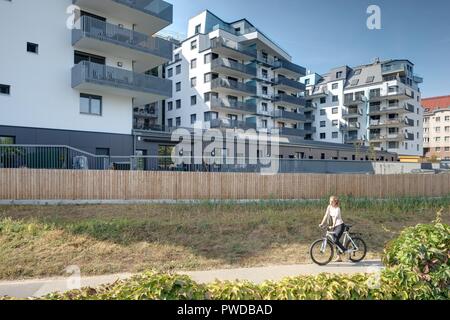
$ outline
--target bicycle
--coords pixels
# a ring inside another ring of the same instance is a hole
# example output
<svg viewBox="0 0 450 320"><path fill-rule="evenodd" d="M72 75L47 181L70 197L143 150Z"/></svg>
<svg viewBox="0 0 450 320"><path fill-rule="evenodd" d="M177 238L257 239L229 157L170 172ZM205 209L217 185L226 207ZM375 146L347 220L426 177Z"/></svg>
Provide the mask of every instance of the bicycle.
<svg viewBox="0 0 450 320"><path fill-rule="evenodd" d="M335 249L341 252L340 248L336 246L334 238L334 232L328 230L323 238L316 241L310 246L310 257L315 264L322 266L329 264L334 257ZM366 257L367 251L367 246L363 239L356 233L350 233L351 225L346 225L343 234L343 246L347 249L347 253L351 262L356 263L362 261Z"/></svg>

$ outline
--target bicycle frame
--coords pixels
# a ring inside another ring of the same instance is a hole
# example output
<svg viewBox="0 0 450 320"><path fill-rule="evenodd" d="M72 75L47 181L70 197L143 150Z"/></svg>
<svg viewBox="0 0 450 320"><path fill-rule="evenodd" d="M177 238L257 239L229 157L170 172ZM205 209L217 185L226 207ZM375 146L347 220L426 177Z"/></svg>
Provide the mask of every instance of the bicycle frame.
<svg viewBox="0 0 450 320"><path fill-rule="evenodd" d="M339 247L335 245L335 242L334 237L335 233L331 231L327 231L325 237L323 238L323 242L321 248L321 253L324 253L325 251L328 240L330 240L338 249L340 251ZM343 244L350 242L352 243L354 249L349 250L349 253L352 253L358 251L359 249L351 237L349 232L346 230L343 234L344 238L343 239Z"/></svg>

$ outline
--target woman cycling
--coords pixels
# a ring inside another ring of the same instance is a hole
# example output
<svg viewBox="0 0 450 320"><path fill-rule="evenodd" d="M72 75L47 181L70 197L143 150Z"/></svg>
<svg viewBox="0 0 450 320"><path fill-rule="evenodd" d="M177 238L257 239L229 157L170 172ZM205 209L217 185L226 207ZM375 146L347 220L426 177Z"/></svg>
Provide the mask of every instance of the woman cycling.
<svg viewBox="0 0 450 320"><path fill-rule="evenodd" d="M341 216L341 211L339 205L339 198L333 195L330 199L330 203L327 209L324 217L320 225L321 228L326 226L330 228L330 230L334 232L334 241L340 250L340 253L338 253L338 256L334 262L342 262L342 254L348 253L347 252L346 248L341 244L340 240L345 230L345 225L343 220Z"/></svg>

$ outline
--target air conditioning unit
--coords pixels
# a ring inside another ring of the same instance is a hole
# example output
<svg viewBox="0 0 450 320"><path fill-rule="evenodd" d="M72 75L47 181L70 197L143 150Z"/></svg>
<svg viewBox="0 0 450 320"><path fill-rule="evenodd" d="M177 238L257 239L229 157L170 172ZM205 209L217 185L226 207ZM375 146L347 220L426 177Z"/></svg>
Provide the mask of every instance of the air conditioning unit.
<svg viewBox="0 0 450 320"><path fill-rule="evenodd" d="M76 170L87 170L89 169L88 158L85 156L75 156L73 159L73 169Z"/></svg>

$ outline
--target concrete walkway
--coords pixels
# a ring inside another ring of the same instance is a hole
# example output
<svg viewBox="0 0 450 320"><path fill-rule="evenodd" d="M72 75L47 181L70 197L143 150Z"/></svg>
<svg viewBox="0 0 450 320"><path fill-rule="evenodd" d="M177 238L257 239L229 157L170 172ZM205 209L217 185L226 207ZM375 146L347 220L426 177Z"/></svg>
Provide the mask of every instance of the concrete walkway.
<svg viewBox="0 0 450 320"><path fill-rule="evenodd" d="M188 275L195 281L199 283L208 283L218 280L226 281L241 280L246 280L255 283L261 283L267 280L277 281L286 277L304 275L316 275L322 273L349 274L362 273L375 273L382 269L382 265L380 261L366 261L358 264L346 263L333 263L323 267L315 265L307 265L275 266L255 268L245 268L204 271L186 272L181 271L177 273ZM121 274L91 277L82 277L79 282L72 278L54 278L34 280L12 281L0 282L0 296L7 296L20 298L35 297L40 297L53 292L64 292L75 288L84 287L96 287L105 284L115 283L115 281L130 278L133 274Z"/></svg>

